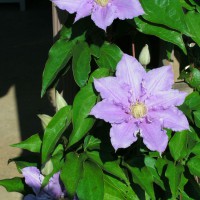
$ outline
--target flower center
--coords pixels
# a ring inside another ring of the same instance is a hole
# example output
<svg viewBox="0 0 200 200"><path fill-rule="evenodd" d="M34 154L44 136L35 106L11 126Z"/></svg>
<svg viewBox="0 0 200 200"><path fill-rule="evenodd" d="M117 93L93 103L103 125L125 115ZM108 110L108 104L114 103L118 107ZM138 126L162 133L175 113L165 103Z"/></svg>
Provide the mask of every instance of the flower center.
<svg viewBox="0 0 200 200"><path fill-rule="evenodd" d="M133 116L133 117L137 119L140 118L144 117L147 113L147 108L144 103L136 102L138 103L133 104L130 109L131 113Z"/></svg>
<svg viewBox="0 0 200 200"><path fill-rule="evenodd" d="M107 5L109 1L110 0L95 0L96 3L103 7Z"/></svg>

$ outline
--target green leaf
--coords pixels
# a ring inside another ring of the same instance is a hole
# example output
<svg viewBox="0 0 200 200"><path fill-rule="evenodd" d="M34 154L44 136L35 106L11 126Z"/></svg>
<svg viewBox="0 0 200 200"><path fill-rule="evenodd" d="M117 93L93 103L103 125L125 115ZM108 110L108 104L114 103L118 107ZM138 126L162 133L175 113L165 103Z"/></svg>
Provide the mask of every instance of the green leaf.
<svg viewBox="0 0 200 200"><path fill-rule="evenodd" d="M190 72L188 77L187 77L184 79L188 82L186 83L189 83L192 87L197 88L198 91L200 88L200 71L196 68L192 68Z"/></svg>
<svg viewBox="0 0 200 200"><path fill-rule="evenodd" d="M16 144L13 144L10 146L20 148L22 149L25 149L31 152L38 153L40 152L42 142L38 134L35 134L33 135L29 138L28 139Z"/></svg>
<svg viewBox="0 0 200 200"><path fill-rule="evenodd" d="M0 180L0 186L2 186L9 192L15 192L24 193L24 186L23 179L18 177L14 177L16 178L8 179Z"/></svg>
<svg viewBox="0 0 200 200"><path fill-rule="evenodd" d="M91 110L94 106L96 102L97 98L97 97L93 89L93 88L92 84L88 84L88 85L82 88L81 89L76 96L74 100L73 107L73 119L72 117L73 129L72 134L71 134L69 139L68 148L73 145L77 142L81 140L87 133L92 127L95 121L95 119L91 117L93 116L88 116Z"/></svg>
<svg viewBox="0 0 200 200"><path fill-rule="evenodd" d="M106 68L98 68L100 69L96 69L90 76L88 83L91 83L95 80L93 79L97 79L108 76L110 72L110 70Z"/></svg>
<svg viewBox="0 0 200 200"><path fill-rule="evenodd" d="M196 155L200 156L200 142L196 144L191 151L193 153Z"/></svg>
<svg viewBox="0 0 200 200"><path fill-rule="evenodd" d="M188 105L185 104L185 102L180 106L177 107L186 115L186 117L193 123L194 123L192 114L192 110L190 109Z"/></svg>
<svg viewBox="0 0 200 200"><path fill-rule="evenodd" d="M200 166L199 168L200 164L200 156L194 156L196 157L192 157L188 162L187 165L189 168L190 172L192 175L200 177Z"/></svg>
<svg viewBox="0 0 200 200"><path fill-rule="evenodd" d="M195 125L199 128L200 128L200 110L196 111L193 112L194 116Z"/></svg>
<svg viewBox="0 0 200 200"><path fill-rule="evenodd" d="M179 1L182 6L183 7L187 9L188 10L193 10L196 8L194 6L189 4L190 3L184 0L179 0Z"/></svg>
<svg viewBox="0 0 200 200"><path fill-rule="evenodd" d="M106 42L106 43L103 44L100 49L99 58L97 59L96 60L97 65L101 68L107 68L113 71L115 71L118 63L121 60L122 56L122 52L118 46L114 44L111 44Z"/></svg>
<svg viewBox="0 0 200 200"><path fill-rule="evenodd" d="M159 37L160 38L163 40L174 44L181 48L186 55L186 50L184 42L182 36L182 34L173 30L169 29L157 24L150 23L146 21L141 18L141 19L137 17L138 18L135 18L136 25L138 26L138 30L143 33Z"/></svg>
<svg viewBox="0 0 200 200"><path fill-rule="evenodd" d="M100 57L100 47L94 44L91 44L90 49L92 55L98 58Z"/></svg>
<svg viewBox="0 0 200 200"><path fill-rule="evenodd" d="M192 150L195 145L199 142L200 142L200 140L197 133L196 133L194 129L190 126L190 132L188 132L188 143L187 141L188 150Z"/></svg>
<svg viewBox="0 0 200 200"><path fill-rule="evenodd" d="M153 181L154 179L151 173L147 167L143 167L140 171L140 169L135 167L130 167L132 166L128 165L127 166L132 175L132 178L133 182L134 182L140 186L151 198L151 199L155 199L155 197L153 185Z"/></svg>
<svg viewBox="0 0 200 200"><path fill-rule="evenodd" d="M181 179L179 187L179 190L181 190L181 194L183 190L184 192L184 188L188 181L188 177L187 179L184 175L184 173L182 173L181 178Z"/></svg>
<svg viewBox="0 0 200 200"><path fill-rule="evenodd" d="M187 142L188 134L189 134L191 133L187 130L179 132L178 133L177 131L171 139L169 143L169 146L170 152L175 161L182 159L187 155L188 151L187 146Z"/></svg>
<svg viewBox="0 0 200 200"><path fill-rule="evenodd" d="M95 164L91 162L86 161L83 165L83 169L84 169L82 178L81 179L79 182L77 190L77 194L79 199L82 200L102 200L104 195L104 186L103 173L101 169Z"/></svg>
<svg viewBox="0 0 200 200"><path fill-rule="evenodd" d="M60 143L56 148L52 154L51 158L44 163L42 167L45 167L46 163L50 161L53 166L53 171L50 165L51 170L49 174L45 176L45 177L42 183L42 187L45 187L48 183L50 178L56 173L60 171L62 166L64 163L63 155L64 153L64 149L62 145ZM43 169L42 170L43 172Z"/></svg>
<svg viewBox="0 0 200 200"><path fill-rule="evenodd" d="M93 137L95 136L89 135L85 138L83 148L84 146L84 151L88 150L99 149L100 148L101 140L97 138Z"/></svg>
<svg viewBox="0 0 200 200"><path fill-rule="evenodd" d="M164 166L168 163L167 162L166 160L162 158L158 158L156 162L155 166L158 172L159 176L161 176L163 171Z"/></svg>
<svg viewBox="0 0 200 200"><path fill-rule="evenodd" d="M14 161L12 162L15 162L17 169L19 172L20 173L22 173L21 170L26 167L34 166L37 167L37 163L31 163L23 161L12 160Z"/></svg>
<svg viewBox="0 0 200 200"><path fill-rule="evenodd" d="M191 94L187 96L185 100L185 104L192 110L200 110L200 96L198 92L192 92Z"/></svg>
<svg viewBox="0 0 200 200"><path fill-rule="evenodd" d="M122 169L119 165L118 161L111 158L109 159L108 159L108 155L105 155L105 153L103 153L100 155L98 151L94 151L90 152L88 150L87 154L89 159L96 163L97 164L105 171L113 175L126 182L128 181ZM107 160L111 160L111 159L113 160L112 161L108 161ZM104 161L105 159L106 161Z"/></svg>
<svg viewBox="0 0 200 200"><path fill-rule="evenodd" d="M160 1L156 0L151 0L151 3L149 3L149 0L141 0L142 6L145 11L145 13L143 16L145 19L151 22L159 24L164 25L171 28L179 31L186 34L188 33L187 28L185 21L185 18L183 10L179 1L175 0L164 0ZM155 12L155 11L159 11L160 12Z"/></svg>
<svg viewBox="0 0 200 200"><path fill-rule="evenodd" d="M131 200L139 200L137 196L133 190L130 186L129 184L127 187L127 185L116 179L111 176L104 174L104 196L103 200L124 200L122 199Z"/></svg>
<svg viewBox="0 0 200 200"><path fill-rule="evenodd" d="M187 25L188 28L192 38L200 47L200 39L199 35L200 27L200 14L193 11L189 11L189 13L188 11L185 17Z"/></svg>
<svg viewBox="0 0 200 200"><path fill-rule="evenodd" d="M49 57L46 63L45 68L43 73L42 88L41 96L43 96L50 85L55 79L60 71L64 68L72 56L72 51L74 46L74 42L72 41L67 41L63 39L60 39L53 45L49 52Z"/></svg>
<svg viewBox="0 0 200 200"><path fill-rule="evenodd" d="M54 116L46 128L44 135L42 149L42 163L46 162L47 161L50 154L53 151L56 144L60 138L62 134L69 125L71 121L71 114L72 116L71 106L66 106L59 110Z"/></svg>
<svg viewBox="0 0 200 200"><path fill-rule="evenodd" d="M181 181L181 177L184 170L184 167L181 165L175 165L174 163L170 162L169 163L167 167L167 171L166 169L165 175L168 179L169 180L169 184L171 191L173 199L174 198L176 198L178 194L178 189Z"/></svg>
<svg viewBox="0 0 200 200"><path fill-rule="evenodd" d="M83 166L83 162L82 158L75 153L73 152L66 154L66 160L62 168L61 173L61 179L63 182L65 186L66 189L67 187L67 192L70 197L72 197L75 195L78 184L79 181L82 175Z"/></svg>
<svg viewBox="0 0 200 200"><path fill-rule="evenodd" d="M73 52L73 57L72 61L73 71L74 78L76 82L79 87L83 87L86 83L88 79L88 76L91 70L90 61L91 63L91 58L90 49L87 43L86 42L82 42L75 45Z"/></svg>
<svg viewBox="0 0 200 200"><path fill-rule="evenodd" d="M151 157L145 157L145 158L144 162L148 169L151 173L154 179L154 182L158 185L164 190L165 190L165 187L163 182L158 174L158 173L155 166L156 166L156 159L155 159Z"/></svg>

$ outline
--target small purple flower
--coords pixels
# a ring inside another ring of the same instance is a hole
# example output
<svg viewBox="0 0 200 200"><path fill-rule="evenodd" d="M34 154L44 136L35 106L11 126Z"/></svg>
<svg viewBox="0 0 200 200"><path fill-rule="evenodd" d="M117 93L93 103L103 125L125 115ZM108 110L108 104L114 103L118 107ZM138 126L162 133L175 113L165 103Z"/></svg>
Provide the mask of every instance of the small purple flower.
<svg viewBox="0 0 200 200"><path fill-rule="evenodd" d="M100 94L103 100L94 106L90 114L95 116L97 118L104 120L112 125L110 132L111 142L115 150L119 148L127 148L134 142L137 140L137 133L140 132L140 136L143 137L143 142L150 150L162 153L166 148L168 142L168 138L166 132L163 128L167 128L176 131L180 131L189 129L189 125L187 120L183 113L176 107L182 104L187 94L171 88L173 83L173 74L171 66L165 66L146 72L139 62L134 58L128 55L124 54L121 61L117 64L116 77L108 77L94 80L94 84L96 89Z"/></svg>
<svg viewBox="0 0 200 200"><path fill-rule="evenodd" d="M75 21L90 15L95 24L100 28L106 30L106 27L111 25L114 19L118 18L122 20L127 19L131 19L140 15L144 14L144 11L139 1L140 0L52 0L52 2L56 4L59 8L63 10L67 10L71 14L76 12L76 16Z"/></svg>
<svg viewBox="0 0 200 200"><path fill-rule="evenodd" d="M50 179L48 184L43 188L42 187L42 183L44 179L44 177L36 167L27 167L22 169L23 177L24 175L26 184L32 188L35 194L36 195L30 194L26 196L25 196L24 200L53 200L64 199L64 198L66 195L66 193L60 181L60 174L59 172L54 174L52 178ZM77 200L77 198L74 198L74 200Z"/></svg>

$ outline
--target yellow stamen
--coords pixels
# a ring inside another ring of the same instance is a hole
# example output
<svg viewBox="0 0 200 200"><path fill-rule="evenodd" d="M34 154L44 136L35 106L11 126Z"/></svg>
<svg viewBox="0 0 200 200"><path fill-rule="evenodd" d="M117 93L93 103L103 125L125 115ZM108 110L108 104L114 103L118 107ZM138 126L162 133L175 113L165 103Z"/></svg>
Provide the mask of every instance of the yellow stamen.
<svg viewBox="0 0 200 200"><path fill-rule="evenodd" d="M109 1L110 0L95 0L97 4L98 4L103 7L107 5Z"/></svg>
<svg viewBox="0 0 200 200"><path fill-rule="evenodd" d="M144 103L141 103L137 102L137 103L132 105L130 109L131 113L133 116L133 117L137 119L140 118L144 117L147 113L147 108Z"/></svg>

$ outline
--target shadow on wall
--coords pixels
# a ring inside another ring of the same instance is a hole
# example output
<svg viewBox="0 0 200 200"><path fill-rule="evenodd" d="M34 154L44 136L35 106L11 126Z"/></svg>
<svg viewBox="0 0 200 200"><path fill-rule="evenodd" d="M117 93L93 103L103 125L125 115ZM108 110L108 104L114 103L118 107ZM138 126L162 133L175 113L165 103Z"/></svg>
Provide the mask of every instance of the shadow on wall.
<svg viewBox="0 0 200 200"><path fill-rule="evenodd" d="M46 95L42 100L40 97L42 73L48 54L49 49L52 44L52 27L51 6L51 2L47 0L46 1L40 0L26 0L26 11L20 12L18 4L1 4L0 9L0 25L1 23L0 39L1 43L0 48L0 98L7 94L11 86L15 86L19 125L22 140L26 139L31 135L42 131L40 120L38 119L37 114L41 113L52 114L53 109Z"/></svg>

